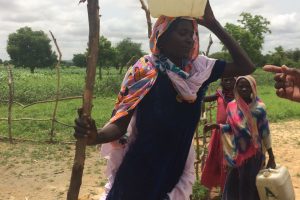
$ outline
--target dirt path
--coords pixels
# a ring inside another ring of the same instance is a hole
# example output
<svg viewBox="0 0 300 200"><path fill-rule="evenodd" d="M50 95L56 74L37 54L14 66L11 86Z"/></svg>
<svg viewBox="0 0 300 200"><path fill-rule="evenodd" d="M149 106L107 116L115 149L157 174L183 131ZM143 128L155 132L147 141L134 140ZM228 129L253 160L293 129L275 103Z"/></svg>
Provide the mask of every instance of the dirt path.
<svg viewBox="0 0 300 200"><path fill-rule="evenodd" d="M66 199L66 197L73 160L73 147L60 145L41 145L22 143L11 145L5 142L0 142L0 200L55 200ZM283 122L271 124L271 128L273 141L273 147L275 154L277 163L286 166L291 174L296 195L300 200L300 120L295 121ZM105 183L104 173L105 165L105 161L99 158L98 152L96 148L89 147L87 150L87 157L82 186L80 196L82 200L97 200Z"/></svg>
<svg viewBox="0 0 300 200"><path fill-rule="evenodd" d="M272 137L274 153L276 158L276 163L287 167L292 178L294 189L296 196L296 200L300 198L300 120L296 121L293 121L281 123L276 123L271 125Z"/></svg>

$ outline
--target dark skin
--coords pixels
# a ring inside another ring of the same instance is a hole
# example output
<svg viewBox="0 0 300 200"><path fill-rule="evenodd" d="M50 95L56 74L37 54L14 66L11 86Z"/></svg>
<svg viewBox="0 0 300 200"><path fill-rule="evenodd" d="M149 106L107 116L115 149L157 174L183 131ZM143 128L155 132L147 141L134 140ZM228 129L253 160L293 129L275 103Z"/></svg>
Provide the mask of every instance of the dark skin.
<svg viewBox="0 0 300 200"><path fill-rule="evenodd" d="M254 65L246 53L238 44L233 38L220 24L217 20L216 20L210 5L210 2L208 1L206 6L205 13L203 18L198 20L197 23L207 28L215 34L227 48L233 60L233 63L227 63L225 70L222 76L225 77L233 77L240 76L253 73L255 71L255 67Z"/></svg>
<svg viewBox="0 0 300 200"><path fill-rule="evenodd" d="M255 69L253 64L249 58L237 43L223 28L215 18L211 9L209 2L208 2L203 20L198 21L204 26L207 27L215 33L226 46L229 50L234 61L235 62L226 64L225 70L223 76L226 77L232 77L240 75L244 75L252 73ZM92 145L110 142L122 137L126 132L133 113L133 110L129 114L109 124L101 129L97 130L95 123L92 119L85 121L82 120L81 115L75 121L75 131L74 135L76 138L87 137L87 144ZM193 46L193 27L191 21L182 19L180 21L165 40L160 45L160 49L163 54L169 58L172 62L178 66L182 66L182 60L187 58ZM244 67L237 67L242 66Z"/></svg>
<svg viewBox="0 0 300 200"><path fill-rule="evenodd" d="M284 65L280 67L272 65L267 65L263 67L264 71L276 73L274 76L276 93L279 97L291 100L291 101L300 102L300 69L292 68L290 68Z"/></svg>
<svg viewBox="0 0 300 200"><path fill-rule="evenodd" d="M221 85L223 91L233 91L234 87L236 81L235 78L231 77L227 78L222 78L221 81L220 85ZM205 96L204 98L204 102L209 102L216 101L217 99L217 95L212 95L208 96Z"/></svg>
<svg viewBox="0 0 300 200"><path fill-rule="evenodd" d="M238 93L243 100L248 104L250 104L252 101L251 97L252 91L252 89L250 84L247 79L241 78L243 79L239 79L236 85L236 88ZM275 159L272 149L272 148L267 149L267 150L269 157L269 159L266 167L269 168L273 168L273 170L276 166ZM206 124L204 127L204 132L211 131L209 130L216 129L220 129L220 125L218 124Z"/></svg>

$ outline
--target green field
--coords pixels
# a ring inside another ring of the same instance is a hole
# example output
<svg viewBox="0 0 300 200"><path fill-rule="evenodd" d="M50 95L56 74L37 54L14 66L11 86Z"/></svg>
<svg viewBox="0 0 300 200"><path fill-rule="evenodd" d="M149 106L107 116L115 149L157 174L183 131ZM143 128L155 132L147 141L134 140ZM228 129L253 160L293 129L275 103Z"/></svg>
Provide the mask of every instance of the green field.
<svg viewBox="0 0 300 200"><path fill-rule="evenodd" d="M14 78L15 96L14 100L23 104L27 105L36 101L51 99L55 99L56 85L56 74L55 70L49 69L37 69L35 74L31 74L28 69L13 69ZM300 119L300 104L295 103L290 101L278 98L275 94L273 86L274 82L271 74L266 73L259 69L254 74L258 84L258 94L267 106L268 112L268 117L271 122L277 122L281 120ZM93 117L99 127L103 126L109 118L113 107L118 90L124 74L119 75L116 69L103 70L103 80L97 79L95 87L95 95L93 113ZM42 141L48 140L49 136L51 121L14 121L12 131L13 137L27 139ZM85 69L73 67L63 67L61 71L61 97L76 96L81 95L84 82ZM14 119L25 118L32 118L45 119L51 118L54 106L54 103L45 103L31 106L25 109L14 103L12 116ZM66 124L73 125L77 113L77 109L81 104L81 99L59 102L57 116L57 120ZM0 118L7 118L7 103L3 101L8 99L7 72L4 67L0 67L0 99L2 102L0 105ZM56 135L55 140L60 141L73 141L72 135L73 129L56 123L55 128ZM0 121L0 136L7 136L7 121ZM217 86L215 83L210 90L213 92Z"/></svg>

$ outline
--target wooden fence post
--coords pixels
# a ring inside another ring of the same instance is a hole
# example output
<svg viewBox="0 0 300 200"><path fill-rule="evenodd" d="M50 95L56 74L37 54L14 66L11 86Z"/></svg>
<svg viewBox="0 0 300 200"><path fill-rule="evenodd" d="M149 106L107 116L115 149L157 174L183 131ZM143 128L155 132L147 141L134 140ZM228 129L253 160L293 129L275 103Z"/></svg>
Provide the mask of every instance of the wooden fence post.
<svg viewBox="0 0 300 200"><path fill-rule="evenodd" d="M56 47L59 54L59 58L55 68L56 68L57 80L57 89L56 93L55 104L52 116L51 126L50 133L50 142L53 143L54 131L54 127L56 120L56 116L58 104L60 96L60 64L62 55L57 43L56 39L51 31L49 31L52 37L53 41L54 42Z"/></svg>
<svg viewBox="0 0 300 200"><path fill-rule="evenodd" d="M99 20L100 22L99 15L99 5L98 0L88 0L87 8L88 12L89 24L89 40L88 47L87 68L86 81L84 93L83 98L83 117L87 119L90 118L91 114L92 106L93 90L95 79L97 60L98 62L99 42L99 33L100 25ZM86 144L86 138L76 140L76 144L75 155L70 183L70 184L67 196L67 200L78 200L78 197L82 180L83 171L84 167L85 156ZM80 2L85 2L85 0L81 0Z"/></svg>
<svg viewBox="0 0 300 200"><path fill-rule="evenodd" d="M9 94L8 105L8 130L9 140L11 144L13 143L12 132L12 109L13 103L14 89L13 76L12 71L12 67L11 65L7 65L8 77Z"/></svg>

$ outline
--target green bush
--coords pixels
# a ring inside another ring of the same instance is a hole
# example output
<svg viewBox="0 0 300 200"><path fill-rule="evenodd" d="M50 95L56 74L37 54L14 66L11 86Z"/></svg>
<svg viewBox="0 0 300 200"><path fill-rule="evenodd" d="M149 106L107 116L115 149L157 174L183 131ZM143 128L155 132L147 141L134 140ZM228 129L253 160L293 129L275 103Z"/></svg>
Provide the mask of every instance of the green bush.
<svg viewBox="0 0 300 200"><path fill-rule="evenodd" d="M200 184L199 180L196 180L193 186L193 192L191 198L191 200L201 200L206 199L206 198L208 194L208 189L204 187L204 186Z"/></svg>

